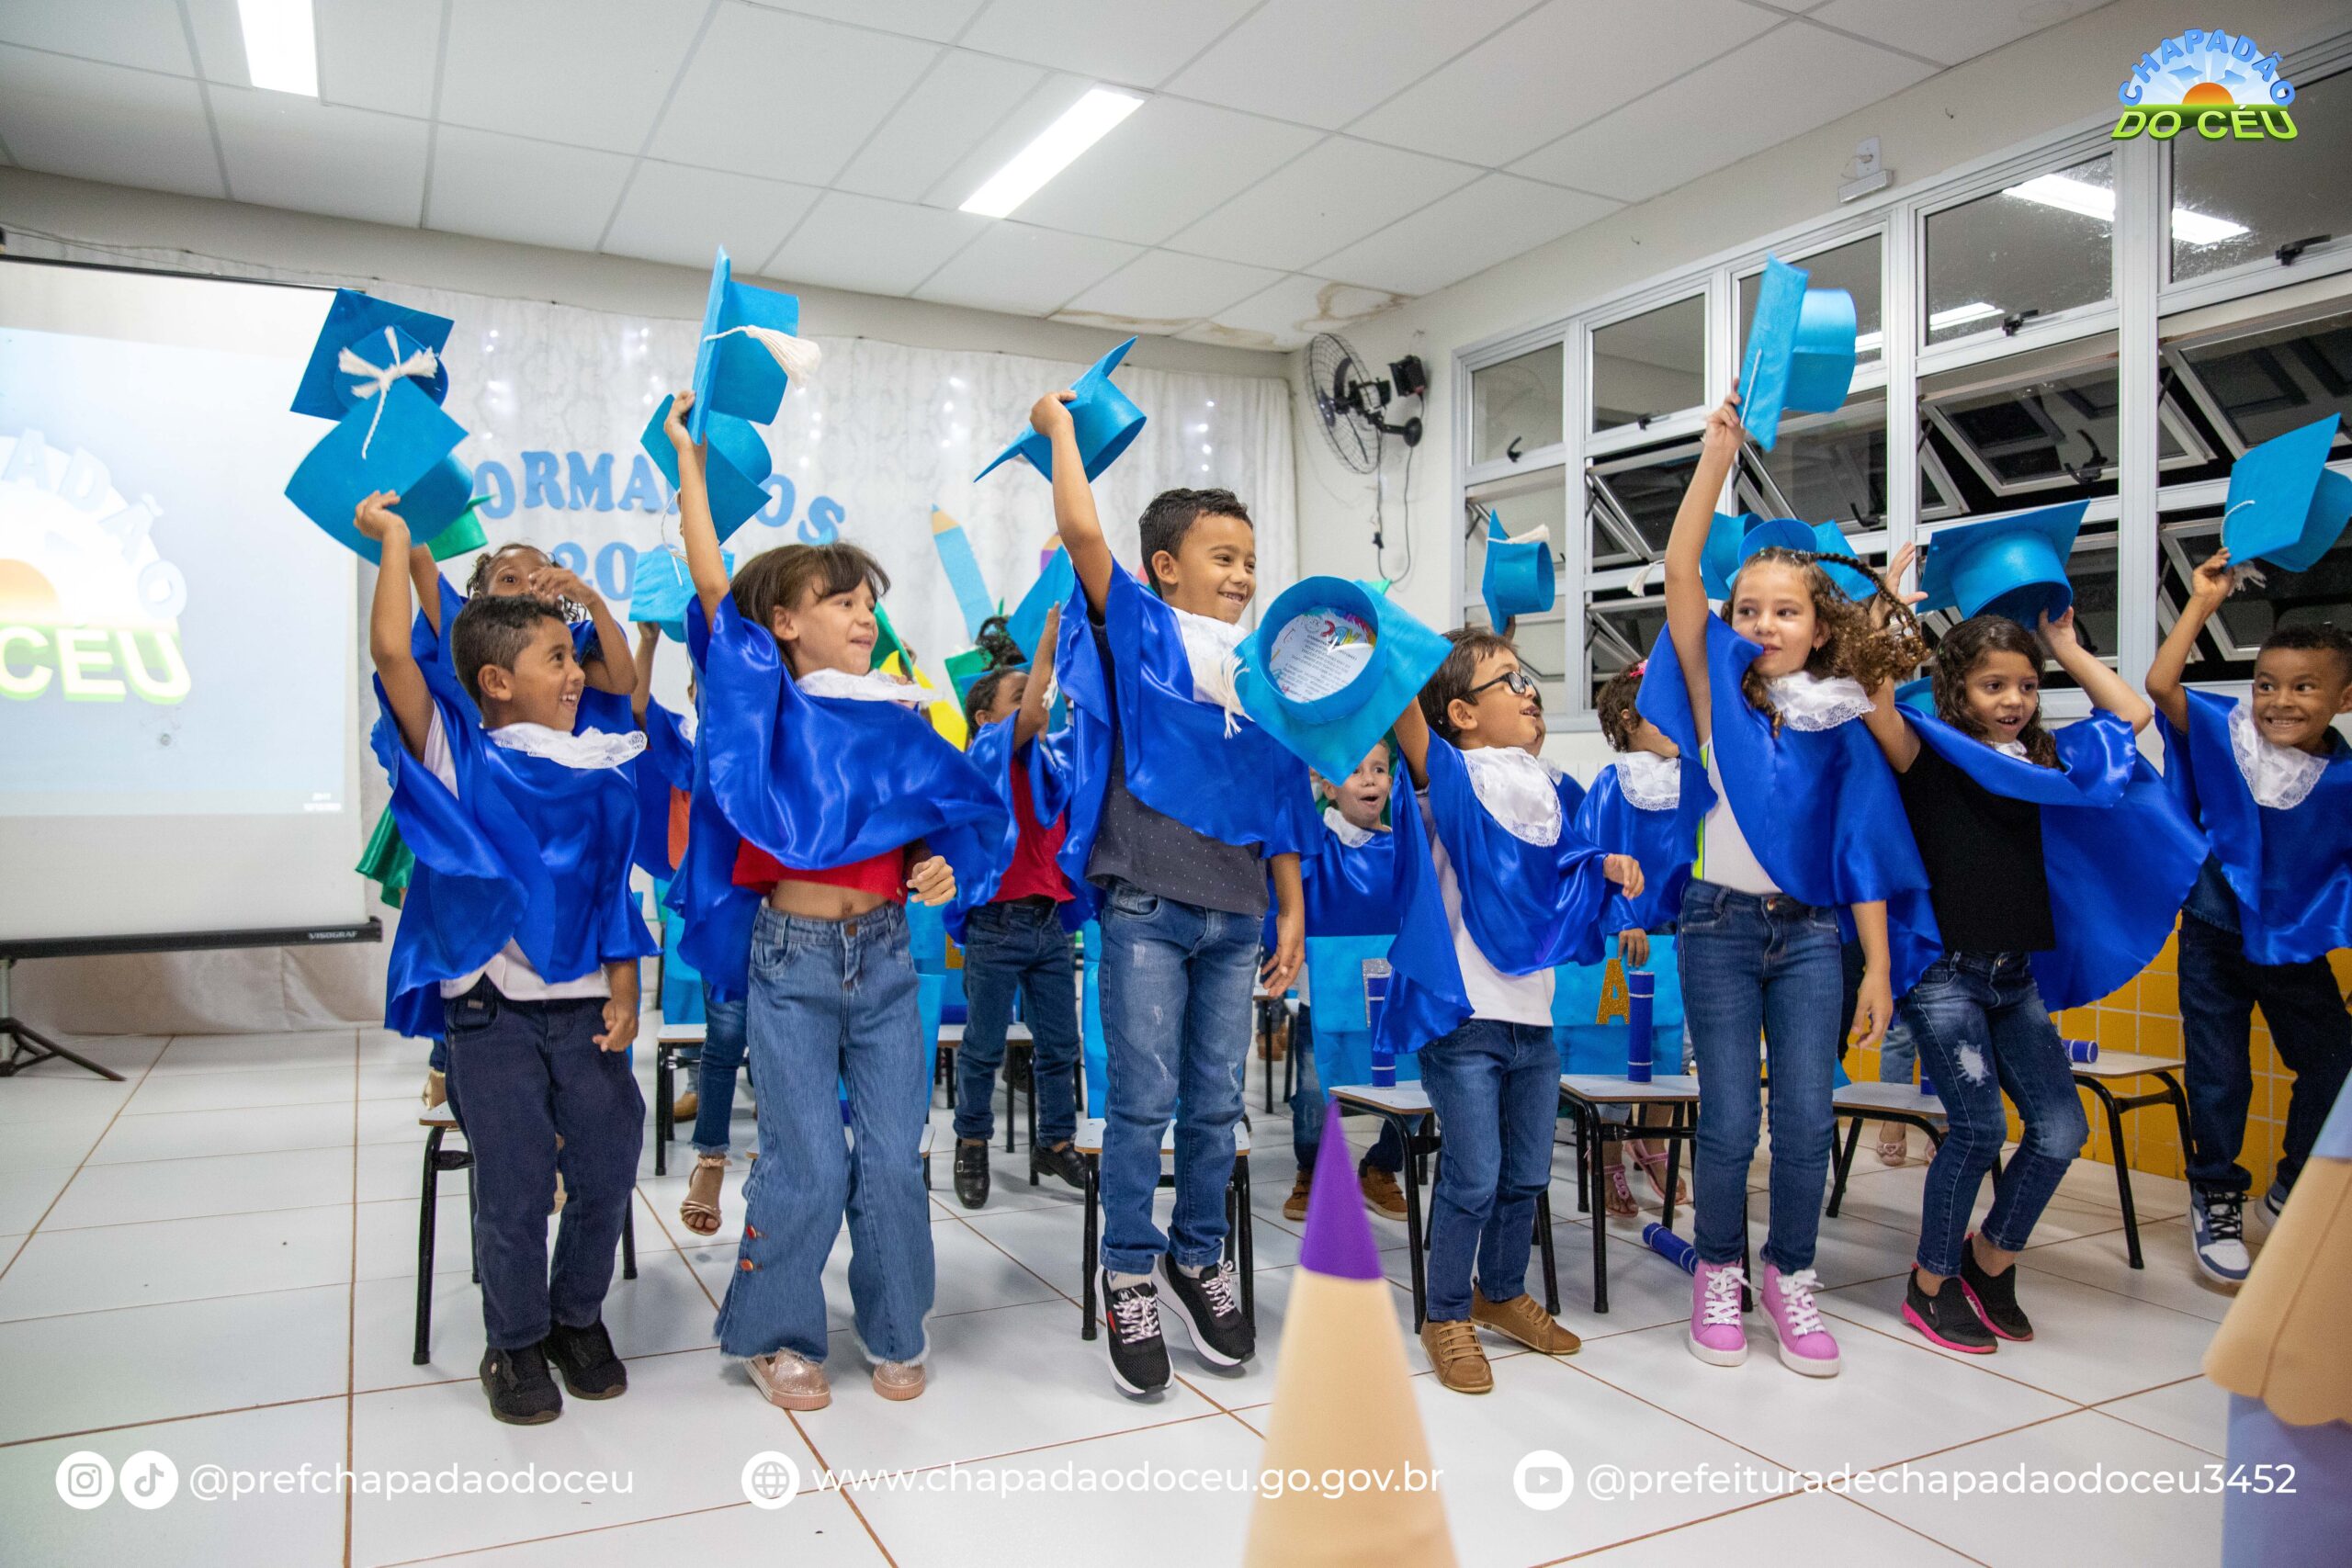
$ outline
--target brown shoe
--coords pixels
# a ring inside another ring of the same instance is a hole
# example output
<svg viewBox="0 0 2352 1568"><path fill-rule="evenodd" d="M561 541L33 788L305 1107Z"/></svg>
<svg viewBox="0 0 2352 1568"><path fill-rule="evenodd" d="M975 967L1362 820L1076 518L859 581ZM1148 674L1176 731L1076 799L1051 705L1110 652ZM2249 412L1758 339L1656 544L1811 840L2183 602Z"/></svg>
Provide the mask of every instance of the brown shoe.
<svg viewBox="0 0 2352 1568"><path fill-rule="evenodd" d="M925 1389L924 1368L917 1362L884 1361L876 1366L872 1375L873 1388L882 1398L894 1401L907 1401L918 1397Z"/></svg>
<svg viewBox="0 0 2352 1568"><path fill-rule="evenodd" d="M447 1103L446 1075L441 1071L428 1067L427 1076L422 1096L424 1108L428 1112Z"/></svg>
<svg viewBox="0 0 2352 1568"><path fill-rule="evenodd" d="M673 1102L672 1117L673 1124L692 1121L697 1115L699 1107L698 1091L689 1089L676 1097Z"/></svg>
<svg viewBox="0 0 2352 1568"><path fill-rule="evenodd" d="M1487 1327L1538 1351L1553 1355L1571 1355L1580 1349L1580 1339L1544 1312L1530 1292L1523 1292L1507 1303L1494 1303L1474 1288L1471 1322Z"/></svg>
<svg viewBox="0 0 2352 1568"><path fill-rule="evenodd" d="M1386 1219L1402 1222L1408 1216L1406 1202L1395 1175L1378 1167L1365 1166L1360 1172L1360 1188L1365 1202L1374 1213Z"/></svg>
<svg viewBox="0 0 2352 1568"><path fill-rule="evenodd" d="M1428 1321L1423 1325L1419 1337L1441 1384L1451 1391L1469 1394L1482 1394L1492 1391L1493 1383L1491 1370L1476 1339L1474 1325L1465 1320Z"/></svg>
<svg viewBox="0 0 2352 1568"><path fill-rule="evenodd" d="M1283 1208L1283 1218L1295 1222L1304 1222L1307 1213L1312 1179L1312 1170L1302 1168L1296 1174L1293 1189Z"/></svg>

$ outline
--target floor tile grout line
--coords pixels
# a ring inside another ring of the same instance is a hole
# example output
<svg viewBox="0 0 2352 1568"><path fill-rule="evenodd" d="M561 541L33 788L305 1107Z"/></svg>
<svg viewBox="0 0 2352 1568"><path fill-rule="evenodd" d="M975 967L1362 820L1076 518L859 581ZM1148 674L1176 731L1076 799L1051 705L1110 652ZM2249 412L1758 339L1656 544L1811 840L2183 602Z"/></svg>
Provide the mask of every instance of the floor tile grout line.
<svg viewBox="0 0 2352 1568"><path fill-rule="evenodd" d="M84 1152L40 1214L27 1230L17 1247L5 1264L0 1264L0 1283L4 1281L17 1261L29 1247L32 1239L41 1232L41 1226L88 1164L90 1156L110 1134L123 1114L123 1108L152 1076L155 1063L161 1060L177 1036L166 1035L162 1048L141 1072L138 1080L130 1085L123 1099Z"/></svg>
<svg viewBox="0 0 2352 1568"><path fill-rule="evenodd" d="M1234 1416L1234 1413L1217 1408L1146 1424L991 1453L940 1461L919 1466L897 1467L877 1465L865 1467L869 1471L889 1470L909 1474L924 1474L956 1467L996 1463L1007 1460L1106 1441L1146 1431L1154 1431ZM840 1491L853 1490L836 1487Z"/></svg>
<svg viewBox="0 0 2352 1568"><path fill-rule="evenodd" d="M182 1423L348 1399L347 1393L329 1393L164 1416L147 1417L82 1429L0 1440L0 1450L153 1427Z"/></svg>
<svg viewBox="0 0 2352 1568"><path fill-rule="evenodd" d="M582 1529L492 1542L430 1556L402 1559L381 1564L378 1568L415 1568L419 1564L456 1562L483 1553L595 1535L640 1526L654 1525L751 1507L749 1501L739 1501L591 1527Z"/></svg>
<svg viewBox="0 0 2352 1568"><path fill-rule="evenodd" d="M1532 1568L1561 1568L1562 1564L1589 1560L1609 1552L1757 1509L1792 1500L1792 1495L1761 1498L1689 1520L1603 1543L1561 1557L1539 1561Z"/></svg>

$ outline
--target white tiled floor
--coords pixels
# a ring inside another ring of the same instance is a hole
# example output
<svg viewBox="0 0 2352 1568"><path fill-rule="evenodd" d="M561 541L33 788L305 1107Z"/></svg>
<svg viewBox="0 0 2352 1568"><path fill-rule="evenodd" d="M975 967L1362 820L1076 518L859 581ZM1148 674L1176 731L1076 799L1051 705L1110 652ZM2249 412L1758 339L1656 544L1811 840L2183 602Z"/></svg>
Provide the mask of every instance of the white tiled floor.
<svg viewBox="0 0 2352 1568"><path fill-rule="evenodd" d="M430 1363L413 1365L421 1047L364 1030L307 1034L85 1042L128 1081L107 1085L51 1065L0 1085L0 1499L8 1561L379 1564L447 1559L567 1568L665 1559L926 1565L1111 1552L1125 1563L1237 1562L1249 1517L1241 1501L1197 1495L1002 1494L1013 1472L1255 1467L1273 1393L1300 1240L1280 1212L1293 1172L1286 1116L1253 1111L1260 1357L1232 1372L1206 1370L1172 1330L1177 1383L1148 1404L1120 1397L1078 1328L1079 1197L996 1145L992 1201L971 1213L952 1199L947 1112L934 1113L933 1385L911 1404L872 1394L851 1323L844 1237L828 1268L835 1403L795 1418L765 1405L716 1348L713 1318L735 1263L746 1117L717 1236L694 1237L676 1218L692 1150L681 1140L658 1179L648 1150L634 1215L640 1272L615 1285L605 1314L632 1380L618 1404L573 1403L552 1427L509 1429L488 1419L473 1371L481 1345L478 1292L469 1279L464 1173L443 1178ZM1977 1359L1930 1348L1896 1317L1924 1179L1918 1163L1883 1170L1865 1145L1840 1218L1823 1221L1817 1263L1847 1367L1819 1382L1781 1368L1759 1317L1745 1367L1705 1368L1683 1348L1688 1280L1640 1247L1639 1222L1608 1222L1612 1310L1591 1312L1591 1217L1577 1213L1567 1150L1552 1193L1563 1321L1588 1341L1572 1360L1492 1344L1496 1393L1472 1400L1439 1389L1412 1335L1404 1226L1373 1221L1454 1539L1464 1564L1662 1563L1721 1554L1761 1564L2213 1561L2221 1510L2207 1498L2051 1496L1959 1504L1927 1488L1870 1495L1690 1490L1633 1500L1595 1495L1596 1472L1825 1470L2194 1469L2222 1453L2224 1402L2197 1367L2228 1301L2192 1274L2180 1183L2135 1179L2148 1268L2128 1269L2112 1172L2078 1165L2023 1259L2039 1338ZM241 1501L70 1511L54 1494L58 1461L83 1448L119 1461L147 1447L194 1465L414 1471L615 1468L631 1480L627 1494L398 1497L292 1492ZM741 1467L760 1450L777 1450L803 1469L889 1467L967 1479L960 1491L866 1483L761 1512L743 1500ZM1521 1505L1510 1484L1521 1456L1539 1448L1560 1452L1588 1483L1550 1513ZM1759 1242L1769 1215L1758 1163L1750 1229Z"/></svg>

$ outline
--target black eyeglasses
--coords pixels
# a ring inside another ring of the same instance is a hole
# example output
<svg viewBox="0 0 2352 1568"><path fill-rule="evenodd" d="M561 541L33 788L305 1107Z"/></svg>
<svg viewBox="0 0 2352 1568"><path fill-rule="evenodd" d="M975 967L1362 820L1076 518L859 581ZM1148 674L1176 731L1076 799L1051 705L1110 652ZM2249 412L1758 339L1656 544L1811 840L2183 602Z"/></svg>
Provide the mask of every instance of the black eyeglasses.
<svg viewBox="0 0 2352 1568"><path fill-rule="evenodd" d="M1471 687L1465 694L1465 699L1475 699L1482 691L1498 684L1505 685L1513 694L1522 697L1534 697L1541 703L1540 691L1536 682L1523 668L1514 668L1502 674Z"/></svg>

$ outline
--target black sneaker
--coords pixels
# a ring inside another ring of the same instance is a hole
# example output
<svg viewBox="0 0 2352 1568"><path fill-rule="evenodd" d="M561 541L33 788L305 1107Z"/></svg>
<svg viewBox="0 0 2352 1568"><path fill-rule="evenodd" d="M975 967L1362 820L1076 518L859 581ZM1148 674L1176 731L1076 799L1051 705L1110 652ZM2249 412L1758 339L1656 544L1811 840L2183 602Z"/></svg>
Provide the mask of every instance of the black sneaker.
<svg viewBox="0 0 2352 1568"><path fill-rule="evenodd" d="M1915 1269L1907 1278L1905 1297L1902 1317L1934 1344L1949 1349L1973 1354L1990 1354L1997 1348L1997 1340L1973 1307L1960 1278L1948 1276L1932 1298L1922 1290Z"/></svg>
<svg viewBox="0 0 2352 1568"><path fill-rule="evenodd" d="M513 1350L487 1349L480 1366L480 1378L487 1393L492 1416L502 1423L535 1426L554 1420L561 1413L562 1398L550 1376L541 1345L534 1345Z"/></svg>
<svg viewBox="0 0 2352 1568"><path fill-rule="evenodd" d="M1232 1264L1223 1260L1194 1277L1172 1263L1172 1257L1162 1254L1161 1277L1167 1281L1169 1307L1189 1332L1198 1353L1213 1365L1229 1368L1254 1356L1254 1330L1240 1309Z"/></svg>
<svg viewBox="0 0 2352 1568"><path fill-rule="evenodd" d="M1036 1168L1044 1173L1059 1178L1073 1189L1082 1192L1086 1186L1086 1169L1084 1158L1070 1143L1065 1142L1057 1145L1035 1150L1035 1160Z"/></svg>
<svg viewBox="0 0 2352 1568"><path fill-rule="evenodd" d="M1114 1290L1107 1269L1101 1273L1108 1354L1114 1382L1129 1395L1147 1395L1166 1388L1171 1371L1161 1329L1158 1290L1150 1281Z"/></svg>
<svg viewBox="0 0 2352 1568"><path fill-rule="evenodd" d="M595 1400L616 1397L628 1390L626 1367L615 1352L609 1334L600 1320L579 1329L557 1323L542 1344L543 1350L560 1373L566 1389L576 1397Z"/></svg>
<svg viewBox="0 0 2352 1568"><path fill-rule="evenodd" d="M967 1207L976 1209L984 1205L989 1193L990 1170L988 1143L958 1139L955 1150L954 1184L958 1200Z"/></svg>
<svg viewBox="0 0 2352 1568"><path fill-rule="evenodd" d="M2032 1325L2016 1302L2017 1269L2016 1265L1997 1276L1987 1272L1978 1264L1972 1242L1963 1246L1963 1260L1960 1278L1970 1300L1984 1325L1999 1337L2015 1342L2033 1339Z"/></svg>
<svg viewBox="0 0 2352 1568"><path fill-rule="evenodd" d="M2262 1204L2268 1224L2276 1224L2281 1217L2291 1190L2284 1182L2275 1180L2263 1196Z"/></svg>

